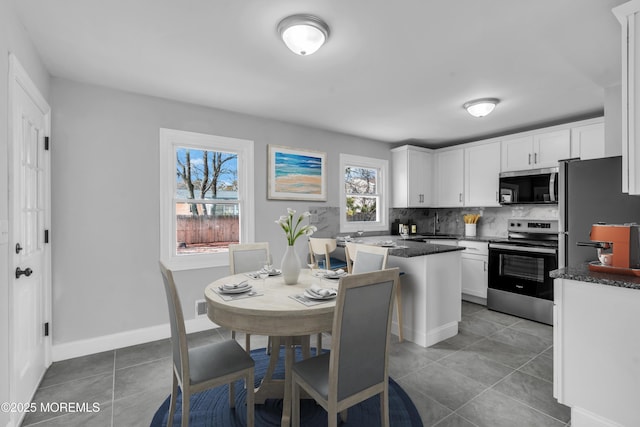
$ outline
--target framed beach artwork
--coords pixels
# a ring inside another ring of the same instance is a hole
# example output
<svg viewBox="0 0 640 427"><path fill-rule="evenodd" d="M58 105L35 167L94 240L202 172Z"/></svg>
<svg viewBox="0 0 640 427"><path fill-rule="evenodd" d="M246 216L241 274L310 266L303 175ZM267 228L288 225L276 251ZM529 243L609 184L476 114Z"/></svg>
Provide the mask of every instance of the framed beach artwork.
<svg viewBox="0 0 640 427"><path fill-rule="evenodd" d="M326 153L317 151L268 144L268 199L292 200L327 201L326 188Z"/></svg>

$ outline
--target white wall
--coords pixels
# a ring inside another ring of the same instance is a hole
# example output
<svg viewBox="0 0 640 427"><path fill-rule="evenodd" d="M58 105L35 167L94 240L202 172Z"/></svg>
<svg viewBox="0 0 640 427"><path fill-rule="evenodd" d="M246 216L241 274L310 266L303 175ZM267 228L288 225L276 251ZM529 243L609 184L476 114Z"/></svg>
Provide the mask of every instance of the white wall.
<svg viewBox="0 0 640 427"><path fill-rule="evenodd" d="M49 101L49 76L24 30L18 22L11 3L7 0L0 0L0 221L7 221L9 217L8 208L8 84L8 61L9 53L13 52L17 57L45 98ZM8 364L9 346L8 326L9 322L9 291L8 287L10 270L9 259L10 253L8 249L11 244L0 244L0 402L9 402L9 368ZM0 426L8 425L9 413L0 412Z"/></svg>
<svg viewBox="0 0 640 427"><path fill-rule="evenodd" d="M338 171L339 153L360 154L385 159L390 159L389 144L254 117L113 90L60 79L52 79L52 175L53 344L55 350L83 340L161 325L168 322L166 303L158 268L159 248L159 128L163 127L252 140L255 144L256 241L269 241L277 263L287 247L282 230L273 222L290 207L302 211L318 206L338 206ZM328 174L328 202L318 203L267 200L267 143L318 149L327 152ZM227 267L180 272L176 276L187 318L194 317L194 301L202 298L205 284L228 273ZM301 258L306 255L306 245L300 240L296 246Z"/></svg>

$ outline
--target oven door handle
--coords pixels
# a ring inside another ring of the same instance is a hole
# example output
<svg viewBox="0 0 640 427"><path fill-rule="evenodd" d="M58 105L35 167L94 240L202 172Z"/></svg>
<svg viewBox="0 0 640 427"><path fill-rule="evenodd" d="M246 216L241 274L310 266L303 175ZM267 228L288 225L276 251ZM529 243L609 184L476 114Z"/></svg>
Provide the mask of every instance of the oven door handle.
<svg viewBox="0 0 640 427"><path fill-rule="evenodd" d="M552 248L531 247L523 246L512 245L500 244L490 244L489 247L491 249L500 249L516 251L525 252L535 253L550 254L556 254L558 249Z"/></svg>

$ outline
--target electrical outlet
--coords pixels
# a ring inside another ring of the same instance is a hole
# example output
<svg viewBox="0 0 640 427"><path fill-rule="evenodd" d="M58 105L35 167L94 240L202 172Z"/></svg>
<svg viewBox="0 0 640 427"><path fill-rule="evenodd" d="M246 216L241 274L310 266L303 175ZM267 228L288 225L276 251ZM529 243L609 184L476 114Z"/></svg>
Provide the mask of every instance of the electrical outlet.
<svg viewBox="0 0 640 427"><path fill-rule="evenodd" d="M195 303L195 313L196 317L201 316L207 315L207 304L205 300L196 300Z"/></svg>
<svg viewBox="0 0 640 427"><path fill-rule="evenodd" d="M318 218L318 214L311 214L309 218L309 222L313 224L314 223L318 223L319 219Z"/></svg>

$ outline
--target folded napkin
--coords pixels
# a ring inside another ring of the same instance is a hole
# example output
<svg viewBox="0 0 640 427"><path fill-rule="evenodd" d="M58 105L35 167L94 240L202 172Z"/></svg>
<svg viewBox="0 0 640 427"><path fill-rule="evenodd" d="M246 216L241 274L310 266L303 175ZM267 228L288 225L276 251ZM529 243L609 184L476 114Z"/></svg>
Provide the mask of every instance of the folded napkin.
<svg viewBox="0 0 640 427"><path fill-rule="evenodd" d="M320 296L325 297L333 296L337 296L337 291L333 289L328 289L322 288L314 284L312 284L309 290L314 293Z"/></svg>
<svg viewBox="0 0 640 427"><path fill-rule="evenodd" d="M241 288L248 287L249 285L247 281L245 280L241 282L236 284L223 284L222 288L225 290L239 289Z"/></svg>

